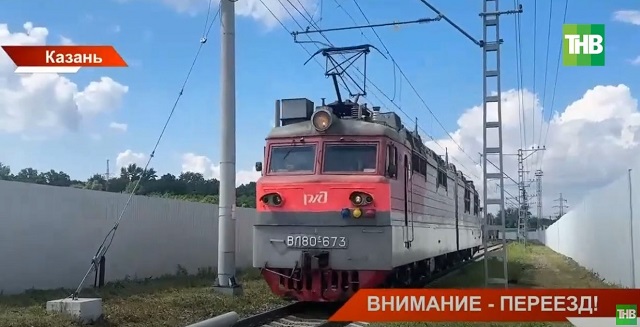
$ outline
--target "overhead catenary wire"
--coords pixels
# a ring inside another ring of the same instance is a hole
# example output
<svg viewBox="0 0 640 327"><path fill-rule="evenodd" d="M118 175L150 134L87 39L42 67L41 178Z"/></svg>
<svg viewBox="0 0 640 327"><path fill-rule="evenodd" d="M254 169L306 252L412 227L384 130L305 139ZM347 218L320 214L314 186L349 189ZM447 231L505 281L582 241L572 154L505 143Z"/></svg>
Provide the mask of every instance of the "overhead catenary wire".
<svg viewBox="0 0 640 327"><path fill-rule="evenodd" d="M77 298L87 278L96 266L96 262L107 253L112 244L119 226L140 184L149 168L150 164L170 122L183 95L186 87L203 47L207 40L210 31L220 12L220 6L218 6L218 10L209 23L209 14L207 14L204 31L199 43L195 56L190 65L185 78L181 86L177 96L172 106L168 116L164 124L146 163L141 175L134 185L129 196L114 225L109 231L104 238L92 260L91 265L79 284L74 293L68 297ZM210 0L210 7L213 0Z"/></svg>
<svg viewBox="0 0 640 327"><path fill-rule="evenodd" d="M463 154L465 154L475 165L479 165L462 147L452 136L446 129L426 103L426 102L395 60L392 61L394 65L402 75L418 98L447 135ZM407 117L411 123L415 122L399 105L373 82L356 67L354 67L358 73L393 105ZM443 150L448 150L440 144L437 140L419 125L418 124L418 129L425 134L437 145ZM327 42L331 43L327 36L323 32L328 30L321 31L318 27L313 25L313 23L309 21L311 27L317 28L315 32L320 34ZM474 172L465 166L462 162L458 161L452 156L451 158L477 178L479 178ZM343 6L339 6L352 20L357 26L357 23ZM382 41L376 33L376 34L389 55L390 53ZM362 9L358 6L366 20L369 21ZM439 18L443 15L438 12ZM373 29L374 26L365 26ZM303 5L303 9L306 10Z"/></svg>
<svg viewBox="0 0 640 327"><path fill-rule="evenodd" d="M480 164L474 160L451 135L436 116L423 98L419 93L411 81L402 69L398 63L392 55L384 42L376 31L374 26L369 26L391 59L394 66L399 71L402 76L407 82L416 95L420 100L436 122L458 148L462 152L476 165ZM371 25L371 23L367 16L359 5L356 0L353 0L356 6L366 21L367 23ZM395 88L395 76L394 78L394 90ZM394 77L395 75L395 69L394 70Z"/></svg>
<svg viewBox="0 0 640 327"><path fill-rule="evenodd" d="M528 123L526 119L527 115L525 106L522 107L523 117L524 149L529 147L529 145L533 145L535 137L535 118L534 113L536 109L537 87L537 39L537 20L538 22L537 13L538 5L537 0L534 0L533 30L533 37L532 41L533 45L532 56L533 57L532 62L532 95L531 104L532 108L531 115L532 126L531 131L532 134L531 143L529 143L527 132L527 127ZM524 163L527 174L530 170L530 163L527 159ZM521 43L521 35L519 40ZM522 51L521 46L519 51ZM518 21L519 25L520 21Z"/></svg>
<svg viewBox="0 0 640 327"><path fill-rule="evenodd" d="M357 72L372 86L396 108L406 116L412 124L414 123L413 119L393 100L373 82L356 67L354 67ZM292 7L304 18L306 19L310 26L306 29L315 28L318 34L319 34L333 47L332 43L313 21L305 18L305 16L296 6L292 4L290 0L287 0ZM277 17L271 8L262 0L260 0L261 3L279 23L284 30L291 34L290 30L284 24L281 19ZM278 1L295 23L303 30L305 30L295 18L295 16L284 5L281 0ZM432 140L437 145L443 150L447 150L438 141L421 127L418 124L418 128ZM458 162L458 164L467 170L471 174L477 178L480 178L474 171L467 168L463 163L458 161L452 156L451 159ZM381 102L383 102L375 93L371 94ZM467 154L474 164L478 164L476 161ZM414 92L418 93L414 86ZM305 7L302 8L308 13ZM305 51L309 52L306 48ZM462 148L461 151L465 152ZM424 99L422 99L425 105Z"/></svg>
<svg viewBox="0 0 640 327"><path fill-rule="evenodd" d="M281 19L277 17L277 16L267 4L263 0L259 0L261 3L280 25L290 36L294 33L288 28L286 26ZM305 47L304 48L303 42L296 42L295 43L300 45L303 50L310 56L313 54ZM320 68L324 70L325 68L318 60L315 56L313 59ZM305 43L311 43L315 44L318 49L320 49L316 42L313 41L311 37L307 35L307 38L309 38L310 42L304 42ZM339 82L345 89L349 89L342 80L338 80L338 84ZM381 102L384 102L374 94L372 95ZM281 1L279 1L280 5L284 7ZM289 15L295 20L289 11ZM300 23L295 22L300 26Z"/></svg>
<svg viewBox="0 0 640 327"><path fill-rule="evenodd" d="M442 129L457 147L463 153L476 165L480 164L474 160L462 147L453 137L447 130L428 105L424 99L417 90L416 88L395 59L394 59L386 45L376 31L374 26L369 26L391 59L393 64L397 69L410 87L436 122ZM367 16L359 5L356 0L353 0L356 6L368 24L371 25L371 23ZM443 14L438 11L434 9L441 18L446 18Z"/></svg>
<svg viewBox="0 0 640 327"><path fill-rule="evenodd" d="M522 63L522 55L520 39L521 34L520 23L520 15L514 15L514 20L515 40L514 44L516 60L516 83L518 91L518 108L520 148L524 148L523 121L523 113L524 107L523 102ZM518 0L513 0L514 7L517 7L518 3Z"/></svg>
<svg viewBox="0 0 640 327"><path fill-rule="evenodd" d="M532 64L532 74L533 78L532 87L533 94L532 101L532 116L534 111L536 107L537 87L536 73L537 73L536 65L537 51L537 13L538 5L537 0L534 0L534 5L533 38L533 46L532 57L533 55ZM526 138L525 139L525 148L528 144ZM532 124L534 125L535 119L532 118ZM534 138L532 133L532 144ZM532 131L533 134L536 131ZM526 123L525 126L526 129Z"/></svg>
<svg viewBox="0 0 640 327"><path fill-rule="evenodd" d="M261 3L287 33L291 35L292 33L281 20L263 0L259 0ZM279 0L278 1L279 3L292 18L297 25L302 29L302 25L298 22L285 5ZM310 56L313 54L304 46L302 42L298 42L302 49ZM307 35L309 42L304 43L313 43L317 49L321 49L318 45L311 37ZM322 69L326 68L320 63L316 57L313 57L314 62ZM339 79L338 83L342 85L345 89L349 89L345 82Z"/></svg>
<svg viewBox="0 0 640 327"><path fill-rule="evenodd" d="M550 2L549 5L548 24L547 39L546 46L545 63L543 83L542 109L540 113L540 120L537 145L539 146L542 139L542 134L544 118L544 110L546 102L546 96L548 75L549 55L550 49L551 31L551 27L553 8L553 2ZM536 156L536 164L538 164L540 159L541 154L539 152Z"/></svg>
<svg viewBox="0 0 640 327"><path fill-rule="evenodd" d="M544 140L542 144L546 147L548 134L550 128L552 115L554 110L555 98L556 91L559 72L560 63L562 55L562 40L560 40L558 50L554 80L548 114L547 125L545 133ZM566 22L569 0L565 0L565 5L564 7L562 24L565 24ZM547 151L543 151L539 164L539 169L543 169L542 168L544 157Z"/></svg>

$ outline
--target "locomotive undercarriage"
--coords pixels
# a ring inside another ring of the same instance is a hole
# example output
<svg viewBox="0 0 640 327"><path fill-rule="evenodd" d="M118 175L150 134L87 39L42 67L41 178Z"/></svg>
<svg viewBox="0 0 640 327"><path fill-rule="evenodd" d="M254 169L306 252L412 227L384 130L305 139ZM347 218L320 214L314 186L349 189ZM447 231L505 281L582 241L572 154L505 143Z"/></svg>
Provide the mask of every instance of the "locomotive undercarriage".
<svg viewBox="0 0 640 327"><path fill-rule="evenodd" d="M318 302L337 302L346 300L361 288L407 288L424 286L424 282L434 275L464 261L471 260L474 254L478 251L478 247L453 252L396 267L392 271L369 270L333 270L329 267L311 267L303 262L303 266L299 268L286 269L262 268L262 274L274 293L291 300ZM317 254L310 254L306 256L311 259L317 258Z"/></svg>

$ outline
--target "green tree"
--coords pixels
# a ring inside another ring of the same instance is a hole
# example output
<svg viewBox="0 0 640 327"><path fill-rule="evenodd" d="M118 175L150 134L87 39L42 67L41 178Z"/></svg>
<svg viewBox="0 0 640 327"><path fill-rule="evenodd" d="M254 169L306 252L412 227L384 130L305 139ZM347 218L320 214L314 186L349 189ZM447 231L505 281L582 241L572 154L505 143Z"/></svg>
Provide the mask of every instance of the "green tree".
<svg viewBox="0 0 640 327"><path fill-rule="evenodd" d="M71 179L69 175L61 171L57 172L53 170L48 171L50 172L42 173L39 177L44 180L46 184L54 186L70 186L72 183Z"/></svg>
<svg viewBox="0 0 640 327"><path fill-rule="evenodd" d="M126 179L130 182L133 181L138 180L142 175L144 171L143 168L139 167L135 164L130 164L126 167L122 167L121 170L121 178Z"/></svg>
<svg viewBox="0 0 640 327"><path fill-rule="evenodd" d="M139 179L141 183L135 193L139 195L157 196L182 200L218 204L219 198L219 180L212 178L207 180L201 173L184 172L177 176L170 174L165 174L158 178L158 173L154 168L144 169L134 164L129 165L120 169L120 176L107 180L102 174L95 174L88 178L85 182L71 179L69 175L62 171L49 170L48 172L40 173L34 168L25 168L19 171L15 176L11 174L11 170L9 166L0 163L0 180L13 180L21 182L44 184L54 186L80 188L91 190L121 193L132 191ZM238 187L236 191L237 200L236 205L240 207L255 207L256 203L255 195L256 184L252 182Z"/></svg>
<svg viewBox="0 0 640 327"><path fill-rule="evenodd" d="M10 166L5 165L0 162L0 180L11 180L13 179L13 175L11 174L11 170Z"/></svg>
<svg viewBox="0 0 640 327"><path fill-rule="evenodd" d="M32 168L25 168L21 170L20 170L16 176L15 177L16 180L22 182L32 183L45 184L46 182L43 176L39 174L37 170Z"/></svg>

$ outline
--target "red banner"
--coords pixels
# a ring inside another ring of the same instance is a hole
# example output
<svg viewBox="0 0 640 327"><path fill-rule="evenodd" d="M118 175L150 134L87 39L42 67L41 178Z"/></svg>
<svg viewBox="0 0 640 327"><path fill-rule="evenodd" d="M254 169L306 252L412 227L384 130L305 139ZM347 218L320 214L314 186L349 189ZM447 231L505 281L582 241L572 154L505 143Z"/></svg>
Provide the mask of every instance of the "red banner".
<svg viewBox="0 0 640 327"><path fill-rule="evenodd" d="M637 306L640 302L640 289L409 289L367 289L359 291L340 309L329 319L333 321L398 322L402 321L457 322L530 322L537 321L554 322L565 321L572 317L602 317L615 318L620 314L624 317L637 317Z"/></svg>
<svg viewBox="0 0 640 327"><path fill-rule="evenodd" d="M16 73L37 72L76 72L82 67L127 67L127 64L113 46L103 45L93 46L14 46L4 45L2 48L17 66Z"/></svg>

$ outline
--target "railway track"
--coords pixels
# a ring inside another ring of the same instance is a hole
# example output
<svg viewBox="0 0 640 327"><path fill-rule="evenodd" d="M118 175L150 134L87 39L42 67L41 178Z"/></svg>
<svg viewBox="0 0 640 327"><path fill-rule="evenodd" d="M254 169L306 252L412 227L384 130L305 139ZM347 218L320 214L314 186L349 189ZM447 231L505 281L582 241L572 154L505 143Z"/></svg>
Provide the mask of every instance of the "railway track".
<svg viewBox="0 0 640 327"><path fill-rule="evenodd" d="M369 323L363 322L329 322L328 320L344 303L333 303L292 302L293 303L262 313L238 321L233 327L363 327L369 325ZM422 282L426 286L482 258L486 252L490 252L501 248L502 244L495 244L488 247L486 251L479 252L471 259L460 263L438 273L434 274Z"/></svg>

